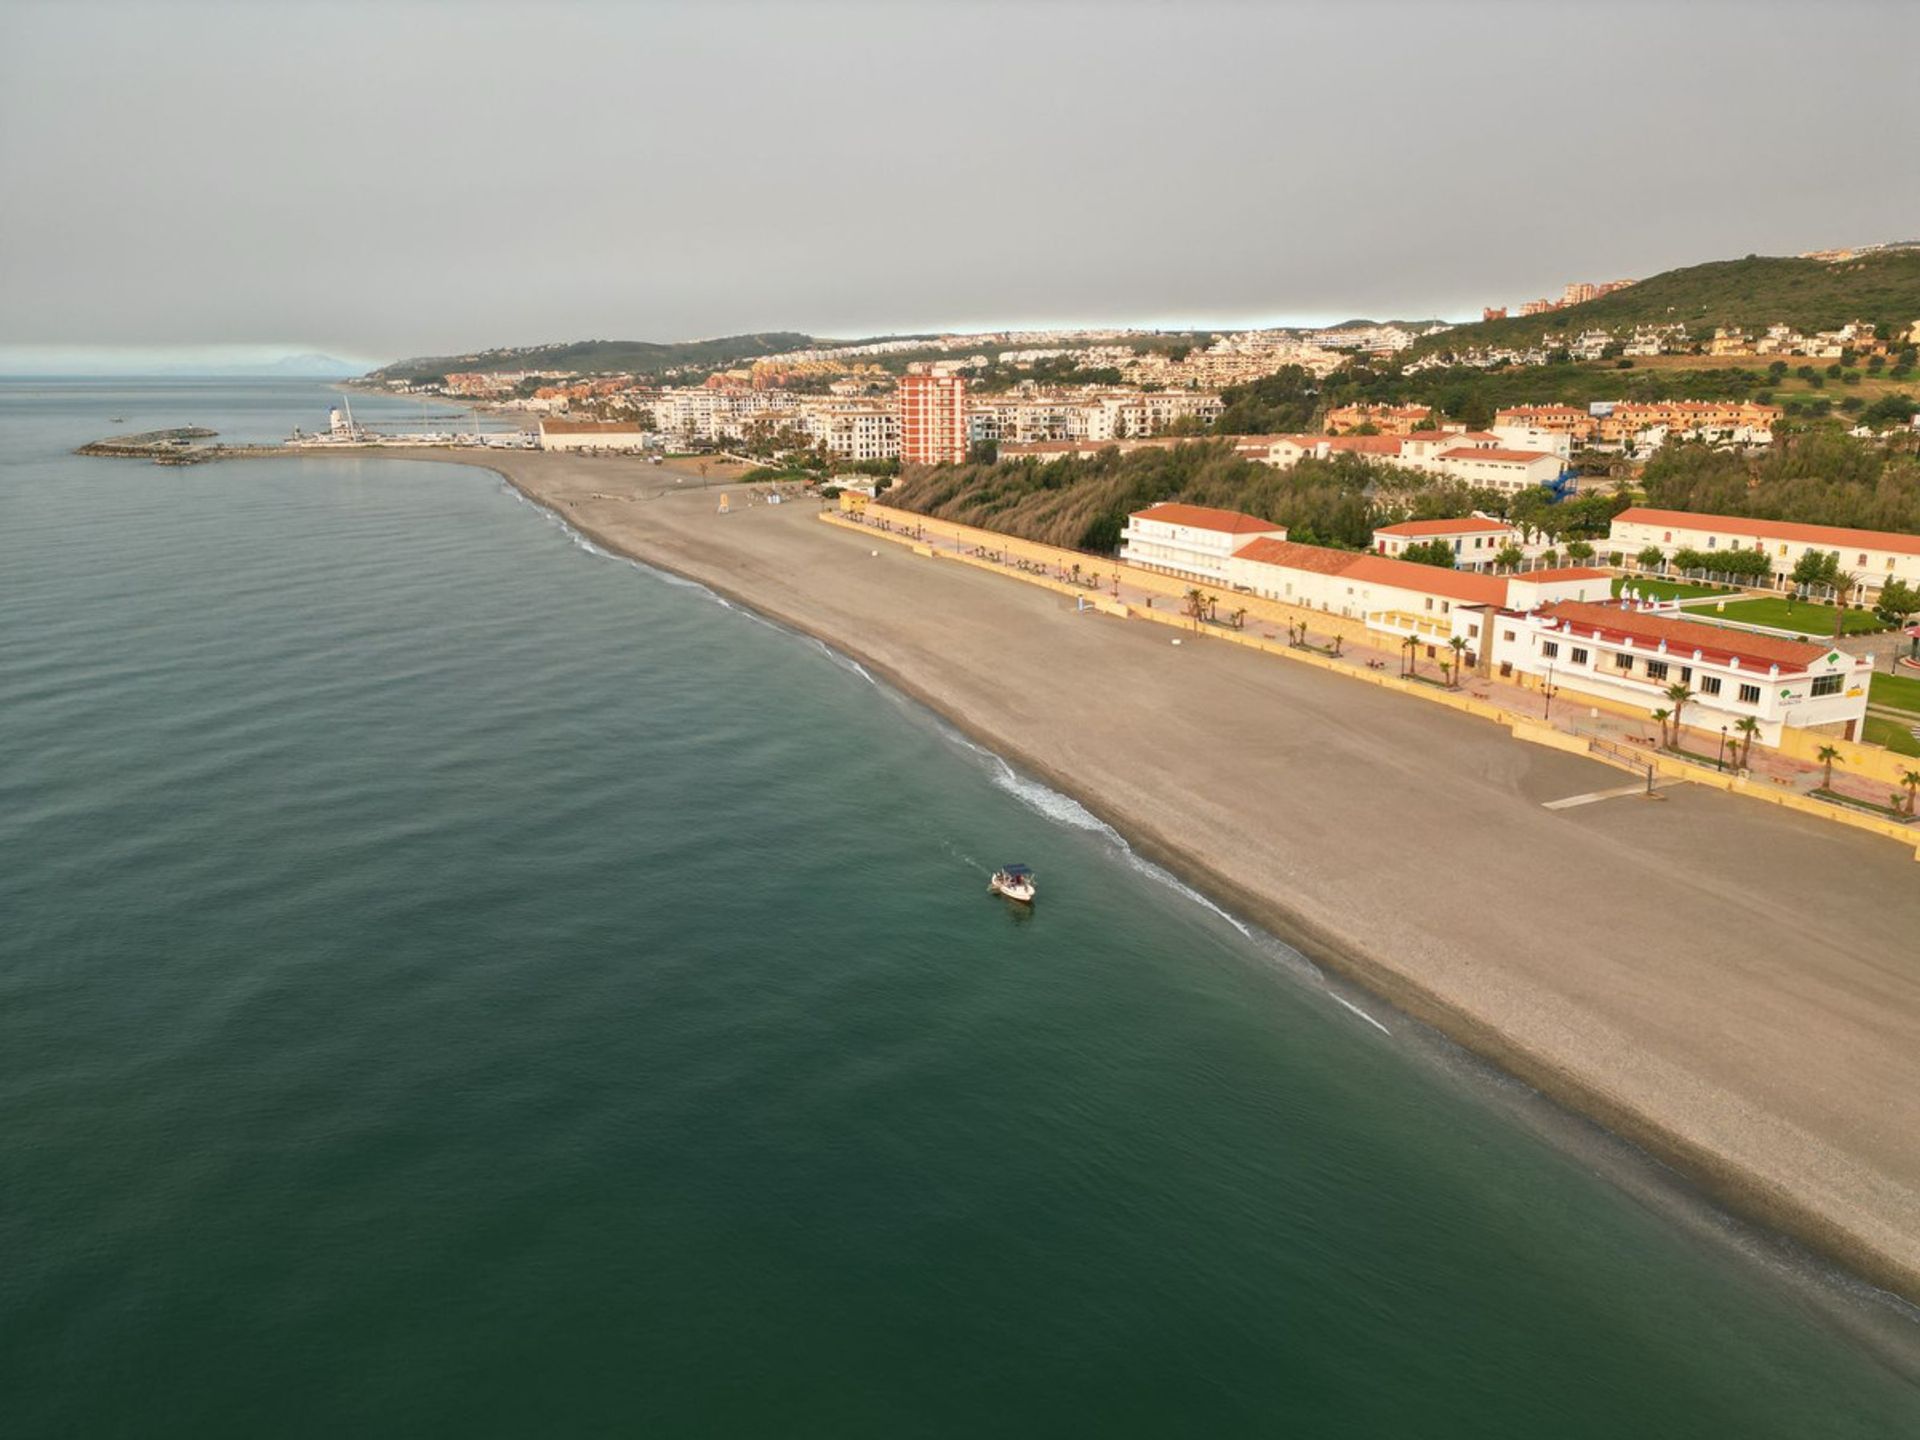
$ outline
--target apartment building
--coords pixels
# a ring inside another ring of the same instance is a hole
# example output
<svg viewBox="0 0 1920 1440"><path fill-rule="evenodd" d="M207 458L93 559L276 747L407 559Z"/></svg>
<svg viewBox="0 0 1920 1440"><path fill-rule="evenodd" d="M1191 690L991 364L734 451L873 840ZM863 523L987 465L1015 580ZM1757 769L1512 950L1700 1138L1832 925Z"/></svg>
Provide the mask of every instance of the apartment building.
<svg viewBox="0 0 1920 1440"><path fill-rule="evenodd" d="M1431 408L1419 405L1397 406L1388 405L1357 404L1329 409L1326 418L1327 433L1336 435L1345 434L1363 426L1371 425L1378 433L1388 435L1406 435L1433 418Z"/></svg>
<svg viewBox="0 0 1920 1440"><path fill-rule="evenodd" d="M1526 405L1506 408L1496 412L1494 422L1495 431L1509 428L1535 430L1566 435L1576 444L1583 445L1591 442L1598 430L1598 421L1590 412L1575 407L1560 405Z"/></svg>
<svg viewBox="0 0 1920 1440"><path fill-rule="evenodd" d="M903 464L918 465L957 464L965 462L969 443L966 380L956 375L911 372L901 378L896 396L900 425L900 457Z"/></svg>
<svg viewBox="0 0 1920 1440"><path fill-rule="evenodd" d="M1561 690L1651 710L1672 707L1664 692L1673 684L1684 684L1694 693L1682 716L1684 725L1711 731L1753 718L1763 744L1777 745L1786 727L1856 739L1865 715L1872 662L1823 645L1763 635L1606 604L1556 600L1526 614L1507 613L1496 617L1492 658L1503 674L1531 674Z"/></svg>
<svg viewBox="0 0 1920 1440"><path fill-rule="evenodd" d="M1747 401L1665 401L1657 402L1618 402L1597 419L1594 442L1602 446L1626 446L1657 430L1665 436L1700 439L1713 443L1760 445L1771 444L1773 427L1784 413L1781 407Z"/></svg>
<svg viewBox="0 0 1920 1440"><path fill-rule="evenodd" d="M1856 597L1870 602L1891 578L1920 587L1920 536L1899 533L1677 511L1638 506L1623 511L1611 522L1609 547L1631 555L1653 546L1669 557L1683 548L1704 553L1755 549L1768 555L1775 585L1785 585L1802 557L1810 551L1837 554L1840 571L1857 577Z"/></svg>
<svg viewBox="0 0 1920 1440"><path fill-rule="evenodd" d="M811 442L836 458L854 461L895 459L901 454L900 416L890 400L838 399L808 402L802 409L799 422Z"/></svg>

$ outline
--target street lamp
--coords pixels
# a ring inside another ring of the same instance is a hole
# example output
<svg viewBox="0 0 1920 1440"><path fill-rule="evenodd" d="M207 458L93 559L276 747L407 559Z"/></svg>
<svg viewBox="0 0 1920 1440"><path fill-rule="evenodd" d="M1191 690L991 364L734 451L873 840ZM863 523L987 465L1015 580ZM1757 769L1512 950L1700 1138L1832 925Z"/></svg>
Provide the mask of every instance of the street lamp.
<svg viewBox="0 0 1920 1440"><path fill-rule="evenodd" d="M1545 707L1543 719L1550 719L1552 701L1558 691L1553 684L1554 661L1550 660L1548 665L1545 684L1542 692L1545 699Z"/></svg>
<svg viewBox="0 0 1920 1440"><path fill-rule="evenodd" d="M1728 733L1728 726L1724 724L1720 728L1720 748L1716 758L1716 768L1724 771L1724 756Z"/></svg>

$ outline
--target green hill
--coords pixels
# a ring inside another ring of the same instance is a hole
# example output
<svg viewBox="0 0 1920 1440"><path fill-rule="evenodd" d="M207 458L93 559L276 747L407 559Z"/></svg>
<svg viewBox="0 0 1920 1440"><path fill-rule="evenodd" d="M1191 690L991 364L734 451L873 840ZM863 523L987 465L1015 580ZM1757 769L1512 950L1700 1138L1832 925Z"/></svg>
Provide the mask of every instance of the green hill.
<svg viewBox="0 0 1920 1440"><path fill-rule="evenodd" d="M1617 335L1640 325L1684 324L1695 337L1708 337L1717 326L1739 326L1754 332L1776 322L1809 331L1833 329L1856 320L1873 321L1884 336L1904 331L1920 319L1920 249L1884 251L1837 263L1794 258L1753 256L1686 267L1662 273L1598 299L1545 314L1468 324L1416 343L1403 358L1489 346L1524 347L1570 339L1587 329L1607 329Z"/></svg>
<svg viewBox="0 0 1920 1440"><path fill-rule="evenodd" d="M724 368L746 358L812 347L813 338L796 332L763 332L696 341L667 343L599 340L492 349L472 354L422 357L400 361L371 373L371 380L404 379L411 381L458 372L487 373L545 369L587 374L617 372L651 376L682 367Z"/></svg>

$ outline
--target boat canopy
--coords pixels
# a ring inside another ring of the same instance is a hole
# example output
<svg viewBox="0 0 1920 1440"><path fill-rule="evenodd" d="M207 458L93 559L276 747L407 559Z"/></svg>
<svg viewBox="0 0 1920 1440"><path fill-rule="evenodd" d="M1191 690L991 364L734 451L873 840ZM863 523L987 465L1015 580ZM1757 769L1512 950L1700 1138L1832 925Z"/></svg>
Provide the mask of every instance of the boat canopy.
<svg viewBox="0 0 1920 1440"><path fill-rule="evenodd" d="M1022 864L1006 864L1001 867L1002 873L1012 876L1030 876L1032 872L1029 866Z"/></svg>

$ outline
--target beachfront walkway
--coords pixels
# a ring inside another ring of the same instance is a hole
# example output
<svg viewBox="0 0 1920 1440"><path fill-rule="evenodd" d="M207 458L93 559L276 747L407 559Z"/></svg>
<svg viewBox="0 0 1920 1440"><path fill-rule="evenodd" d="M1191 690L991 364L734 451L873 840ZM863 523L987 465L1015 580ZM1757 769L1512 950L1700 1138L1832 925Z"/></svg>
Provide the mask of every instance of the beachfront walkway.
<svg viewBox="0 0 1920 1440"><path fill-rule="evenodd" d="M1042 581L1083 593L1089 606L1099 601L1179 617L1198 636L1242 633L1318 656L1324 664L1362 676L1371 671L1407 677L1409 657L1396 637L1378 631L1366 642L1334 637L1326 627L1315 632L1316 612L1300 610L1305 640L1297 642L1284 625L1251 618L1233 623L1234 594L1219 595L1213 621L1193 621L1178 598L1138 582L1120 562L1080 556L1048 562L1019 555L1012 547L949 537L915 520L842 511L832 517L884 534L893 541L921 545L936 554L992 567L1014 578ZM1602 757L1623 765L1650 763L1657 754L1699 768L1702 774L1737 774L1740 749L1735 731L1685 726L1675 748L1661 751L1660 723L1651 716L1631 718L1563 691L1550 696L1535 687L1472 672L1457 684L1443 683L1440 662L1451 658L1443 644L1431 658L1424 642L1413 651L1411 678L1483 701L1515 716L1588 740ZM1750 777L1808 797L1825 787L1825 766L1756 746L1746 768ZM1889 808L1893 797L1885 780L1834 767L1831 791L1867 806Z"/></svg>

